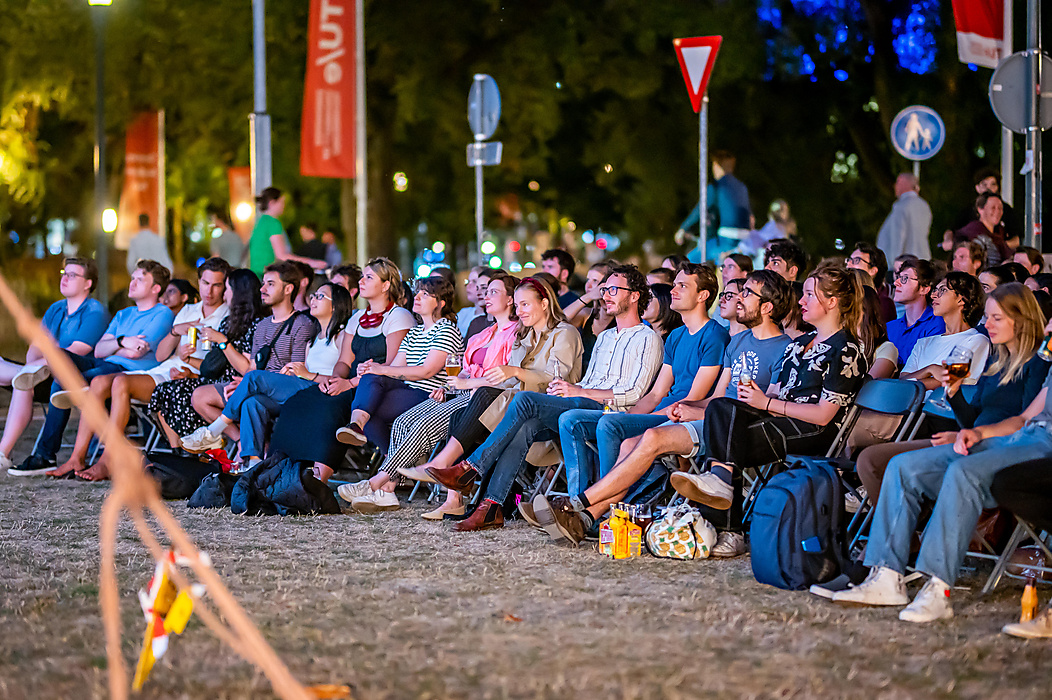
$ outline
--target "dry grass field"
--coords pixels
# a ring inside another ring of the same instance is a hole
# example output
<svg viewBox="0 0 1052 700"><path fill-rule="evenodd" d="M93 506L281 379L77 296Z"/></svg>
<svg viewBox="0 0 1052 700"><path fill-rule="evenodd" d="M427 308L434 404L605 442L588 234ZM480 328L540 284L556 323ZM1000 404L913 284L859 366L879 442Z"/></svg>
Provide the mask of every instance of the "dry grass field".
<svg viewBox="0 0 1052 700"><path fill-rule="evenodd" d="M893 610L841 608L805 593L787 593L754 582L747 557L731 561L608 560L588 549L558 548L520 521L488 534L453 534L447 524L422 522L420 500L398 512L377 516L261 518L188 510L182 502L170 506L299 681L350 685L354 698L652 698L743 697L1014 698L1049 697L1052 686L1052 643L1022 641L999 635L1000 625L1018 616L1020 587L1012 580L986 599L977 597L982 572L964 577L953 621L920 627L898 622ZM0 476L0 698L106 698L106 665L97 595L98 562L97 517L107 486ZM267 679L218 642L196 619L155 668L141 698L272 698ZM126 522L117 545L127 661L134 663L143 626L134 592L148 581L153 564Z"/></svg>

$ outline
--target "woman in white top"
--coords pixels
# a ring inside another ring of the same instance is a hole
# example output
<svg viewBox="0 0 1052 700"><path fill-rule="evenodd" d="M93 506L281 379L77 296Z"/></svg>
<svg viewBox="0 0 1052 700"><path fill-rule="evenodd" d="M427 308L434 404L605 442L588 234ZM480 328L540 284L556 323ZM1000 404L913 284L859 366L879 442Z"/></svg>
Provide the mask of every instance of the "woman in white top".
<svg viewBox="0 0 1052 700"><path fill-rule="evenodd" d="M211 424L182 439L183 448L191 452L202 452L223 446L223 432L241 441L241 465L247 469L262 458L266 429L281 411L281 405L301 390L330 378L346 341L345 328L353 310L353 303L349 292L341 286L328 282L323 284L309 298L310 314L318 323L317 333L308 346L305 362L289 362L278 373L261 370L249 371L231 395L221 415Z"/></svg>
<svg viewBox="0 0 1052 700"><path fill-rule="evenodd" d="M863 287L864 294L862 319L858 335L870 364L868 375L875 379L892 377L897 369L898 353L897 348L888 340L886 328L882 318L878 294L873 287L868 285Z"/></svg>
<svg viewBox="0 0 1052 700"><path fill-rule="evenodd" d="M946 328L944 334L921 338L915 345L900 374L900 378L921 381L929 391L939 387L946 378L942 363L957 346L967 347L972 353L971 368L965 383L974 384L984 371L990 350L990 340L972 327L982 315L985 296L978 280L973 276L957 271L950 271L931 293L933 314L943 318Z"/></svg>

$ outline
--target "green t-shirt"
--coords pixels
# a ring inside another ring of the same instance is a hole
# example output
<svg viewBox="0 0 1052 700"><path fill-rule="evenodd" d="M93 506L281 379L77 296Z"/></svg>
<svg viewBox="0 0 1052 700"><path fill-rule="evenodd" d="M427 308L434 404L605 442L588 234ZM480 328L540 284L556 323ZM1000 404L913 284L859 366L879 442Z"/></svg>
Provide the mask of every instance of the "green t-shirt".
<svg viewBox="0 0 1052 700"><path fill-rule="evenodd" d="M265 268L276 260L273 246L270 239L275 235L286 236L280 221L268 214L261 214L254 227L249 243L249 268L262 278Z"/></svg>

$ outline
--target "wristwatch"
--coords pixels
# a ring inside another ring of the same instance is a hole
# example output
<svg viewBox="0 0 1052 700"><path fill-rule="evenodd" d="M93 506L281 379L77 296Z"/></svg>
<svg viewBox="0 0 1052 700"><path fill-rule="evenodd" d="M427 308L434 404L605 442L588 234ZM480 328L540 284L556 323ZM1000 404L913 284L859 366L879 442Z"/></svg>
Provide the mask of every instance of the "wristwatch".
<svg viewBox="0 0 1052 700"><path fill-rule="evenodd" d="M215 344L216 347L221 350L225 350L228 346L228 342L220 342Z"/></svg>

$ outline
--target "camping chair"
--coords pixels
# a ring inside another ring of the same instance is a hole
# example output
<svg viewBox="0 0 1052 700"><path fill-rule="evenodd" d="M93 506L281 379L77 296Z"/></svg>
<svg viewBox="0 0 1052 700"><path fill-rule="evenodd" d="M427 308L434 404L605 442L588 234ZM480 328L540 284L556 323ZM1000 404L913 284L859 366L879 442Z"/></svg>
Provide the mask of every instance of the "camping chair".
<svg viewBox="0 0 1052 700"><path fill-rule="evenodd" d="M941 386L931 392L923 407L923 412L914 425L907 440L915 440L926 418L930 416L956 421L953 411L937 405L936 401L942 400L945 392ZM968 402L972 401L977 391L977 384L965 385L960 388L961 396Z"/></svg>
<svg viewBox="0 0 1052 700"><path fill-rule="evenodd" d="M965 556L977 558L993 560L995 564L981 591L984 596L994 589L1004 574L1018 578L1007 571L1012 556L1027 536L1032 538L1042 551L1047 561L1052 561L1052 551L1049 546L1050 540L1048 533L1044 532L1038 535L1031 524L1016 517L1016 526L1008 542L1000 555L983 552L967 552ZM1052 567L1033 565L1029 565L1025 568L1052 574Z"/></svg>

